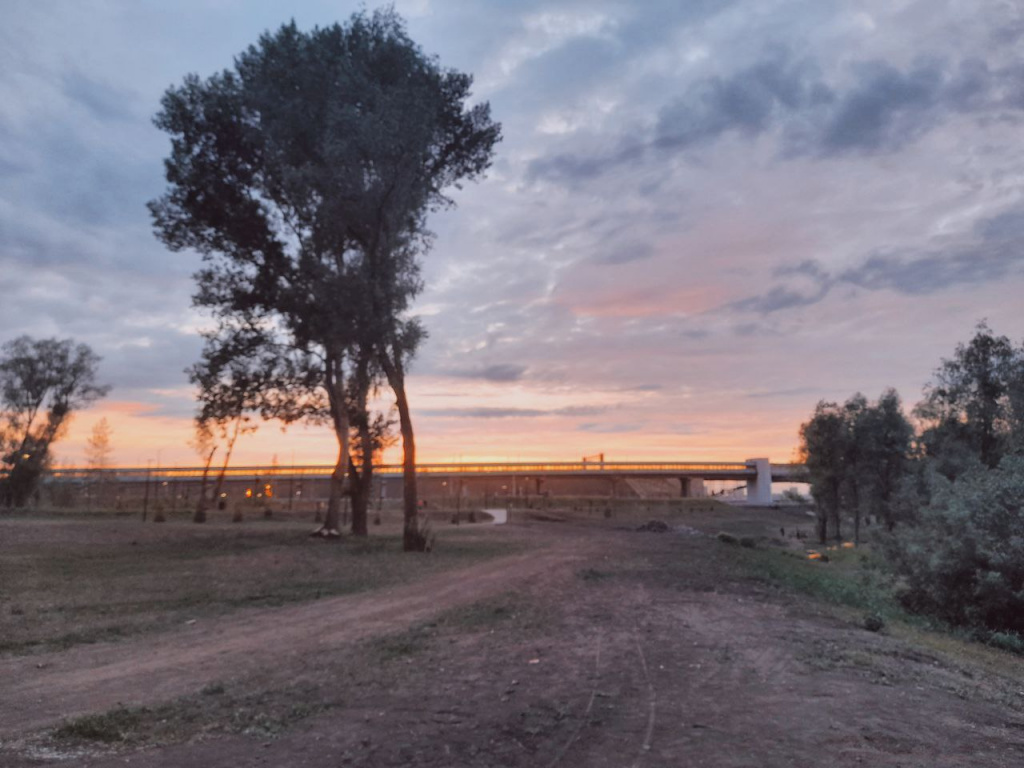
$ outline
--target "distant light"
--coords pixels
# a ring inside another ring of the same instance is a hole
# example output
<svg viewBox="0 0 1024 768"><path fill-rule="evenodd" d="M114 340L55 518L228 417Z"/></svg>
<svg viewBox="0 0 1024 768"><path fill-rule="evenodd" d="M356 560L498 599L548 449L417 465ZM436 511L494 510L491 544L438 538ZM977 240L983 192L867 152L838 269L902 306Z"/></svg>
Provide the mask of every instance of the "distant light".
<svg viewBox="0 0 1024 768"><path fill-rule="evenodd" d="M23 454L22 454L21 458L24 460L27 460L31 458L31 454L27 453Z"/></svg>
<svg viewBox="0 0 1024 768"><path fill-rule="evenodd" d="M227 494L224 492L223 491L220 495L220 498L226 498Z"/></svg>

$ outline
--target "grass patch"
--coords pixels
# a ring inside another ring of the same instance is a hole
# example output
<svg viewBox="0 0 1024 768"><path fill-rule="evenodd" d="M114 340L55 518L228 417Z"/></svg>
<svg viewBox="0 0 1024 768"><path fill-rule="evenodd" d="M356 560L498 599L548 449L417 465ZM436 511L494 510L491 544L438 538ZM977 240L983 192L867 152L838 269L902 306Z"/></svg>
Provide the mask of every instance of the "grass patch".
<svg viewBox="0 0 1024 768"><path fill-rule="evenodd" d="M738 564L746 577L779 588L810 596L828 604L860 610L884 623L893 620L909 621L920 624L921 620L905 612L894 597L891 582L876 568L871 566L870 556L862 551L850 550L829 552L830 562L809 561L800 553L785 551L738 549L734 551Z"/></svg>
<svg viewBox="0 0 1024 768"><path fill-rule="evenodd" d="M108 743L129 741L142 721L146 710L119 707L100 714L87 715L68 720L54 730L53 735L59 739L86 741L96 741Z"/></svg>
<svg viewBox="0 0 1024 768"><path fill-rule="evenodd" d="M437 549L428 555L401 552L401 536L392 534L328 543L309 540L307 525L286 522L241 528L215 524L144 526L133 520L90 519L69 521L47 519L39 520L0 521L0 571L3 575L4 594L0 596L0 653L18 655L57 650L161 630L192 620L201 621L247 607L272 607L390 587L523 550L525 541L508 536L462 535L457 532L441 535Z"/></svg>

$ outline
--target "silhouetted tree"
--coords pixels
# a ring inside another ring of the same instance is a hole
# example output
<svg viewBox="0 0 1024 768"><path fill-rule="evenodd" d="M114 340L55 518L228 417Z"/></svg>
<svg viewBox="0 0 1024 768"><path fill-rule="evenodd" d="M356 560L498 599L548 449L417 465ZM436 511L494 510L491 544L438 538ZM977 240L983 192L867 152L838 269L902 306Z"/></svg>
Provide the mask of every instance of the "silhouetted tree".
<svg viewBox="0 0 1024 768"><path fill-rule="evenodd" d="M107 393L110 387L96 384L96 371L100 359L86 344L76 344L71 340L46 339L36 340L24 335L0 347L0 468L0 499L7 506L24 506L35 490L39 480L49 461L51 445L63 435L74 411L87 406Z"/></svg>
<svg viewBox="0 0 1024 768"><path fill-rule="evenodd" d="M166 93L155 123L172 136L172 156L165 162L170 191L150 205L159 237L172 249L196 248L204 257L194 303L212 311L221 323L258 327L284 362L273 370L287 370L311 386L297 393L301 403L286 403L289 390L270 380L279 413L317 418L307 406L318 400L337 437L339 447L324 532L336 532L350 453L352 379L361 360L372 358L396 393L407 459L414 451L403 369L423 333L410 333L404 313L421 286L415 257L431 243L425 224L427 211L449 203L443 189L484 172L500 134L485 103L466 109L471 77L442 67L409 39L400 18L391 10L355 14L347 23L300 33L293 22L265 36L236 59L234 68L202 81L194 75ZM412 482L413 499L406 499L406 549L415 541L415 477L407 460L407 491ZM276 413L267 400L263 413Z"/></svg>

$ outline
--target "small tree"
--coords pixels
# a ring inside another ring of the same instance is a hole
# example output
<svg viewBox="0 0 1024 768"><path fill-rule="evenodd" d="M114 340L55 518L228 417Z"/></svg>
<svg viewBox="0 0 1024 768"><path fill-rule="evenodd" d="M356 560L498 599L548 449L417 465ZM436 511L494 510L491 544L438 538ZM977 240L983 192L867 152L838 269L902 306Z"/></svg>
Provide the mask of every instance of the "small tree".
<svg viewBox="0 0 1024 768"><path fill-rule="evenodd" d="M85 452L87 466L93 477L94 482L90 484L97 489L98 495L102 498L106 486L105 471L110 468L113 449L111 443L112 430L105 416L95 424L87 441Z"/></svg>
<svg viewBox="0 0 1024 768"><path fill-rule="evenodd" d="M23 335L0 348L0 469L0 500L7 506L24 506L36 489L39 479L51 459L50 446L63 435L75 410L85 407L106 394L110 387L96 384L96 372L100 359L86 344L76 344L71 340L44 339L35 340Z"/></svg>

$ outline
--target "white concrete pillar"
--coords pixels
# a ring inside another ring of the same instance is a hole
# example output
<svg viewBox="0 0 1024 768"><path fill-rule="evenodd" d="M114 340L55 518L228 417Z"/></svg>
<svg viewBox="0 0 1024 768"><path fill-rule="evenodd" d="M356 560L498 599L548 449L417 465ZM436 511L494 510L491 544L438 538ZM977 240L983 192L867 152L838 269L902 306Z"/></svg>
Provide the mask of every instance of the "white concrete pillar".
<svg viewBox="0 0 1024 768"><path fill-rule="evenodd" d="M747 482L747 503L752 505L767 506L772 505L771 476L771 464L769 458L746 459L746 464L755 468L757 472L756 476Z"/></svg>

